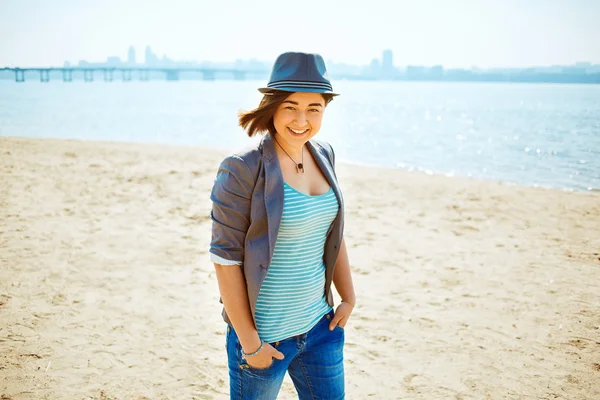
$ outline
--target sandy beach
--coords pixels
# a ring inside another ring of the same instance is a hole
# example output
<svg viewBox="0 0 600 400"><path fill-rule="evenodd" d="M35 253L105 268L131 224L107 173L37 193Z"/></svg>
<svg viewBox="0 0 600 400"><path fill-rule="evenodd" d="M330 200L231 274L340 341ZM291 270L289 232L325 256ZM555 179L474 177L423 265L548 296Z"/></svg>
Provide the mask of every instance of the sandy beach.
<svg viewBox="0 0 600 400"><path fill-rule="evenodd" d="M218 165L226 152L190 147L2 137L0 145L0 400L42 399L228 399L228 385L224 332L216 278L208 254L211 226L209 193ZM348 399L600 399L600 194L580 193L341 164L337 170L346 201L346 236L359 304L346 330L346 378ZM279 399L295 399L293 384L286 377Z"/></svg>

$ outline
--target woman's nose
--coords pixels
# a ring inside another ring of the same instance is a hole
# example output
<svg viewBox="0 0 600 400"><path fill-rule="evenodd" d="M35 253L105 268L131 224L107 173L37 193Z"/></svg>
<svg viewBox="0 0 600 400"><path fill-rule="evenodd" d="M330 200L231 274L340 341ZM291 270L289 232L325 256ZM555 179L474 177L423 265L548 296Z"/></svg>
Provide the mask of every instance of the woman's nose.
<svg viewBox="0 0 600 400"><path fill-rule="evenodd" d="M299 112L296 118L296 122L298 126L298 128L302 128L305 126L306 122L306 118L304 113L303 112Z"/></svg>

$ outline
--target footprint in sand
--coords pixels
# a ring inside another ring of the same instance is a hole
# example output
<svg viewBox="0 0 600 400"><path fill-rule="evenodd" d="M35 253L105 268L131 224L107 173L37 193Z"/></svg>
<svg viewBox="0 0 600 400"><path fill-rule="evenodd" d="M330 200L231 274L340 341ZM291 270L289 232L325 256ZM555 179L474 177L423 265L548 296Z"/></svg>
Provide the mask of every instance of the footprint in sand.
<svg viewBox="0 0 600 400"><path fill-rule="evenodd" d="M580 339L573 339L568 341L568 344L575 347L579 349L584 349L587 347L587 343Z"/></svg>

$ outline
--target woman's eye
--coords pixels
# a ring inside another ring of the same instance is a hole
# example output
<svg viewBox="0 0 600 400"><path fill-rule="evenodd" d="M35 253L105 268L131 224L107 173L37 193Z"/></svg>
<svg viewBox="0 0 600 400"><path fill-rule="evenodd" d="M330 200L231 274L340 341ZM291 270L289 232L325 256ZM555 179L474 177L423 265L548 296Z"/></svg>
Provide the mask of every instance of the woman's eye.
<svg viewBox="0 0 600 400"><path fill-rule="evenodd" d="M319 110L317 109L311 109L308 111L315 112L319 112Z"/></svg>
<svg viewBox="0 0 600 400"><path fill-rule="evenodd" d="M295 110L295 108L291 106L287 106L287 107L284 108L290 110Z"/></svg>

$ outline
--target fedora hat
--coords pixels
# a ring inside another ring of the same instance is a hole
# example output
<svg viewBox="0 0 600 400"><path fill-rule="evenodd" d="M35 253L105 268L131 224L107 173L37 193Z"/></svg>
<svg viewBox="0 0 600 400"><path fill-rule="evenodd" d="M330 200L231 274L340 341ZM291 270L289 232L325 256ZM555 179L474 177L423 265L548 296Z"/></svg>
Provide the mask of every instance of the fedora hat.
<svg viewBox="0 0 600 400"><path fill-rule="evenodd" d="M270 78L266 87L257 89L262 93L268 94L274 91L301 92L325 93L337 96L338 94L333 92L332 86L328 78L325 63L323 59L319 54L315 54L296 52L287 52L279 55L273 66Z"/></svg>

